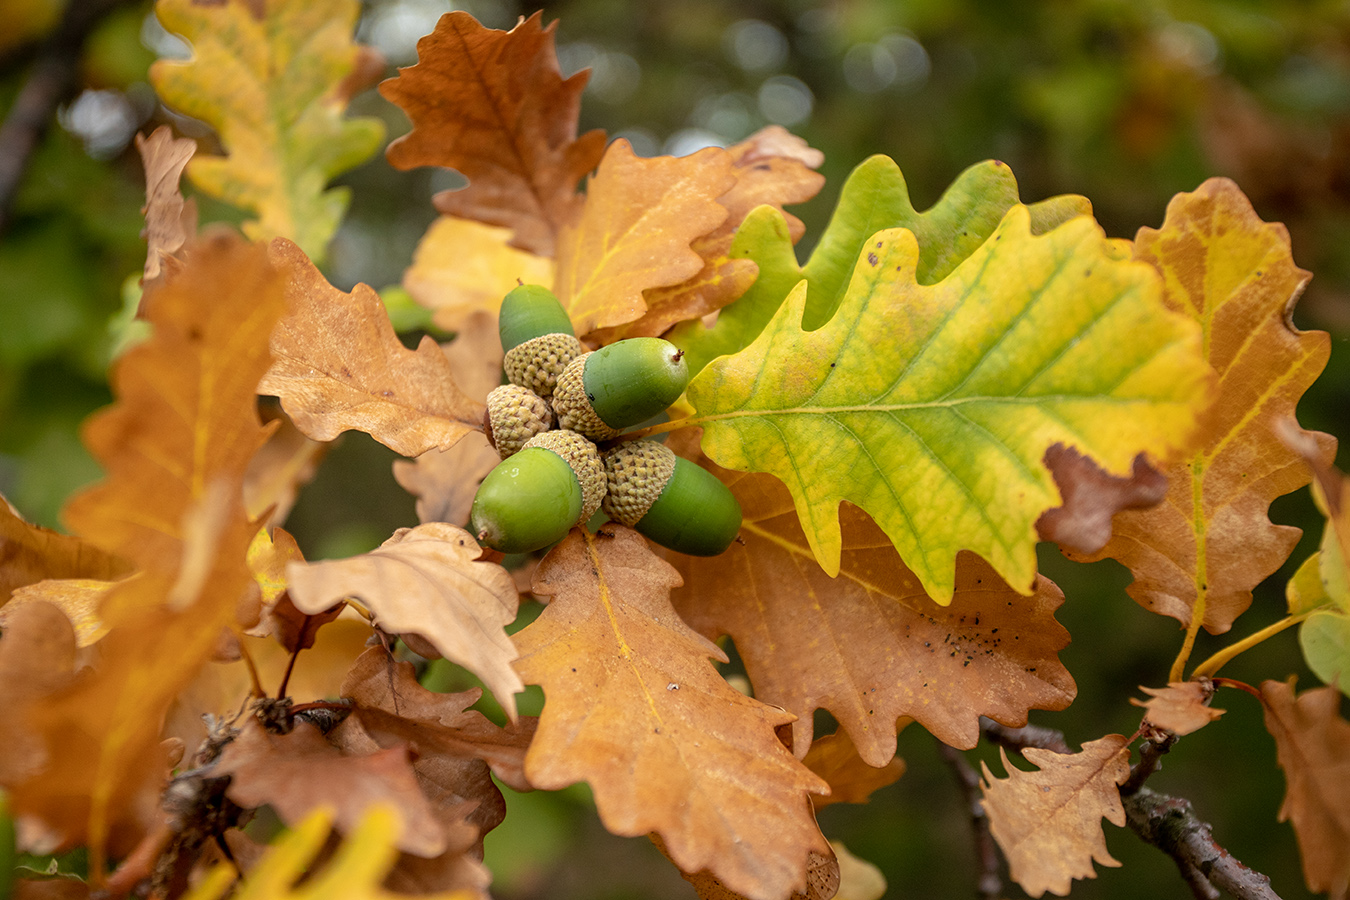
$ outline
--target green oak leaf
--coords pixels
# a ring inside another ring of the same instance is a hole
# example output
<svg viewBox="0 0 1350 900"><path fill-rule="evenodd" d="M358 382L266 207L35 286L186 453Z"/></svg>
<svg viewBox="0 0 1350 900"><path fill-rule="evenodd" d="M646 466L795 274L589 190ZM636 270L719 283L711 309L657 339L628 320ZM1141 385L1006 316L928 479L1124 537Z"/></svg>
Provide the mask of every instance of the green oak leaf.
<svg viewBox="0 0 1350 900"><path fill-rule="evenodd" d="M894 160L877 154L855 168L843 187L834 214L805 267L798 264L785 221L780 211L766 205L753 210L738 229L729 256L753 260L759 267L758 279L745 295L724 309L711 330L698 321L682 323L668 338L684 350L691 375L718 356L737 352L754 341L795 285L804 278L808 284L804 328L812 331L831 317L839 305L856 261L866 241L879 230L902 227L915 233L920 248L916 279L922 285L942 280L989 237L1010 208L1019 203L1017 183L1007 165L990 159L965 169L932 208L920 214L913 207L903 175ZM1033 233L1042 233L1075 216L1090 214L1090 202L1082 196L1062 195L1029 206Z"/></svg>
<svg viewBox="0 0 1350 900"><path fill-rule="evenodd" d="M151 69L151 80L162 101L183 113L206 122L216 130L228 156L197 155L188 163L187 175L199 190L259 216L242 227L250 239L290 238L314 260L320 260L349 203L347 188L324 189L331 178L362 163L377 151L384 138L384 123L372 117L343 118L350 95L379 58L351 40L360 5L354 0L314 3L303 0L276 0L257 7L241 2L201 4L186 0L157 0L156 13L166 29L182 36L193 46L193 57L185 61L158 60Z"/></svg>
<svg viewBox="0 0 1350 900"><path fill-rule="evenodd" d="M1299 641L1305 660L1310 668L1324 683L1337 685L1343 693L1350 695L1350 615L1343 611L1327 609L1314 612L1300 626Z"/></svg>
<svg viewBox="0 0 1350 900"><path fill-rule="evenodd" d="M1143 451L1160 460L1184 449L1212 392L1213 376L1202 355L1199 325L1163 307L1159 277L1150 265L1129 260L1125 242L1107 240L1092 217L1077 217L1037 237L1029 208L1018 204L1009 211L991 237L935 285L915 281L921 250L913 232L894 228L875 234L862 251L836 314L816 331L805 330L808 284L800 281L760 335L744 351L712 361L691 383L687 394L697 414L685 423L704 426L703 450L723 468L771 473L787 483L815 557L831 576L840 570L839 502L848 500L871 514L937 603L951 602L956 554L966 548L987 559L1008 583L1029 591L1035 574L1036 518L1062 501L1042 456L1056 442L1073 446L1113 474L1129 473L1133 458Z"/></svg>

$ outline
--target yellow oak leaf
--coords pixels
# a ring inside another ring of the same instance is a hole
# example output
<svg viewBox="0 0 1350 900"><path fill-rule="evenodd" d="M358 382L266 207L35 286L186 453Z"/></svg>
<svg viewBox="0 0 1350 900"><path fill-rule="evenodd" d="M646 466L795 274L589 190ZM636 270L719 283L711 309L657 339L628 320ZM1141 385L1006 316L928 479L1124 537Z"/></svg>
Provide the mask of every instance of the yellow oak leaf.
<svg viewBox="0 0 1350 900"><path fill-rule="evenodd" d="M807 794L826 792L826 786L779 743L774 730L793 717L731 689L707 660L726 658L719 648L684 625L669 604L669 590L680 583L677 572L653 555L637 532L611 524L608 538L575 529L539 564L532 591L551 600L538 619L514 636L521 654L516 666L525 682L543 686L547 700L525 762L526 777L538 788L553 790L584 780L591 785L600 817L608 831L625 836L659 834L670 858L685 873L707 870L731 890L757 900L779 899L806 886L808 853L829 854L812 814Z"/></svg>
<svg viewBox="0 0 1350 900"><path fill-rule="evenodd" d="M488 312L495 318L505 294L520 283L549 285L554 281L553 260L510 247L511 230L451 216L442 216L429 227L416 248L411 266L404 273L402 284L420 305L432 311L432 322L445 331L458 331L466 319L477 312Z"/></svg>
<svg viewBox="0 0 1350 900"><path fill-rule="evenodd" d="M355 597L372 612L377 626L389 634L415 634L424 637L446 658L470 670L485 683L513 720L515 716L514 694L524 689L512 665L517 650L504 629L516 616L519 598L510 574L497 563L481 560L483 550L466 530L446 523L435 522L400 530L373 552L346 559L287 565L287 580L292 600L299 610L312 614L326 610L345 597Z"/></svg>
<svg viewBox="0 0 1350 900"><path fill-rule="evenodd" d="M676 285L699 273L705 260L689 245L696 239L714 230L728 218L728 210L716 200L736 184L731 154L719 148L707 148L687 157L636 157L627 141L620 139L611 144L587 188L586 201L577 220L563 228L558 241L554 291L566 309L579 337L606 326L622 325L640 318L646 310L643 291Z"/></svg>
<svg viewBox="0 0 1350 900"><path fill-rule="evenodd" d="M672 594L678 613L704 636L731 635L759 698L793 712L793 746L804 753L811 744L814 712L825 708L841 723L866 763L880 768L896 756L896 719L912 717L941 740L956 747L973 747L979 738L980 715L1012 725L1025 724L1029 708L1063 709L1076 695L1073 679L1055 655L1069 643L1068 633L1052 616L1064 598L1051 581L1038 577L1031 597L1024 597L1001 580L988 565L967 552L957 558L953 601L944 607L932 601L872 519L848 503L841 506L842 546L840 574L831 579L813 556L786 487L770 475L734 473L709 465L729 486L743 508L741 540L715 559L666 553L686 582Z"/></svg>
<svg viewBox="0 0 1350 900"><path fill-rule="evenodd" d="M157 0L156 13L166 29L187 39L194 53L187 61L158 60L151 68L150 80L163 100L183 114L203 120L216 130L228 156L195 156L188 164L188 176L201 191L258 215L243 227L251 239L291 238L312 257L321 258L350 200L346 188L325 189L331 178L358 165L374 153L385 136L382 121L369 117L346 119L343 115L351 96L381 71L383 61L371 50L352 43L352 32L361 7L356 0L331 0L320 5L302 0L235 0L206 4L183 0Z"/></svg>
<svg viewBox="0 0 1350 900"><path fill-rule="evenodd" d="M1292 677L1288 682L1264 681L1261 686L1266 728L1275 739L1279 764L1286 774L1287 791L1279 813L1280 821L1291 821L1297 838L1308 889L1343 899L1350 890L1350 723L1338 714L1342 694L1331 686L1310 689L1296 696Z"/></svg>
<svg viewBox="0 0 1350 900"><path fill-rule="evenodd" d="M1023 756L1039 769L1030 773L1010 766L1005 750L1000 750L1008 778L996 779L984 763L981 787L992 834L1010 865L1010 875L1031 897L1040 897L1047 891L1062 897L1069 893L1072 880L1095 877L1093 862L1107 866L1121 865L1107 851L1100 821L1103 817L1119 827L1127 820L1117 787L1129 777L1128 739L1117 734L1084 744L1080 754L1062 754L1035 748L1024 749Z"/></svg>
<svg viewBox="0 0 1350 900"><path fill-rule="evenodd" d="M411 132L389 144L387 160L400 170L427 165L455 168L470 181L466 189L439 193L434 201L441 213L507 228L514 232L513 246L544 256L552 256L558 230L575 215L582 199L575 189L579 180L594 168L604 150L604 132L598 129L576 137L581 93L590 74L586 71L562 79L554 50L554 24L542 28L542 13L533 14L508 32L484 27L466 12L458 11L442 16L433 32L418 42L418 63L381 84L380 94L403 109L413 123Z"/></svg>
<svg viewBox="0 0 1350 900"><path fill-rule="evenodd" d="M1273 430L1274 423L1292 415L1296 403L1327 363L1331 342L1324 332L1298 332L1290 322L1293 305L1311 276L1293 263L1288 234L1282 225L1262 222L1236 185L1225 179L1210 179L1193 193L1177 195L1170 204L1161 230L1142 228L1135 240L1135 257L1154 266L1163 278L1165 303L1198 323L1203 330L1206 359L1219 376L1217 399L1200 421L1199 448L1163 469L1170 483L1165 501L1151 509L1123 511L1114 517L1112 541L1095 554L1068 553L1074 559L1115 558L1135 574L1127 593L1145 608L1181 621L1192 638L1201 626L1212 633L1223 633L1251 603L1251 589L1276 570L1292 551L1302 531L1297 528L1272 524L1267 517L1271 500L1309 483L1308 469L1296 453L1283 446ZM1335 438L1310 432L1320 458L1328 462L1334 456Z"/></svg>
<svg viewBox="0 0 1350 900"><path fill-rule="evenodd" d="M313 866L328 839L335 813L326 807L316 809L280 838L237 884L238 873L233 865L219 864L185 896L185 900L220 900L228 894L235 900L480 900L472 891L454 891L425 894L394 893L379 887L398 853L394 843L404 826L398 812L390 807L376 805L365 812L325 865L317 869Z"/></svg>
<svg viewBox="0 0 1350 900"><path fill-rule="evenodd" d="M405 348L394 331L378 295L366 285L358 284L349 295L331 286L296 244L279 238L271 244L271 257L287 277L287 297L291 309L270 338L274 363L257 390L277 396L297 427L309 437L324 442L349 429L361 429L402 455L413 457L433 448L447 449L470 431L482 429L484 406L468 398L458 387L449 363L434 340L426 335L416 351Z"/></svg>
<svg viewBox="0 0 1350 900"><path fill-rule="evenodd" d="M13 506L0 496L0 558L5 562L0 568L0 605L4 604L14 590L47 579L85 579L112 580L131 571L128 563L75 536L66 535L25 521Z"/></svg>

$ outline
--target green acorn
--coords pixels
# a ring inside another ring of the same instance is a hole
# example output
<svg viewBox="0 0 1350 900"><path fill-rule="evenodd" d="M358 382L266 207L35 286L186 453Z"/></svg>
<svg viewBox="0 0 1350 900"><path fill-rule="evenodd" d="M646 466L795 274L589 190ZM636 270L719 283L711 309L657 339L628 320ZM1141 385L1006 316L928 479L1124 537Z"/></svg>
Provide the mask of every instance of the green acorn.
<svg viewBox="0 0 1350 900"><path fill-rule="evenodd" d="M522 449L495 467L480 485L471 509L470 530L482 544L506 553L523 553L543 548L563 538L574 525L586 522L600 505L605 491L604 469L594 444L577 434L559 431L546 431L528 440Z"/></svg>
<svg viewBox="0 0 1350 900"><path fill-rule="evenodd" d="M489 441L503 459L519 451L529 439L540 433L547 431L552 425L554 416L548 402L528 389L509 383L493 389L486 397L485 432Z"/></svg>
<svg viewBox="0 0 1350 900"><path fill-rule="evenodd" d="M573 359L558 380L553 399L553 407L560 428L576 431L596 440L607 440L616 436L621 429L643 422L664 411L683 393L688 381L688 369L681 350L659 338L644 337L623 340Z"/></svg>
<svg viewBox="0 0 1350 900"><path fill-rule="evenodd" d="M572 324L567 314L553 293L543 286L522 284L512 290L504 297L499 316L499 333L505 356L503 364L508 380L513 384L525 388L546 399L552 395L557 379L571 360L583 353L584 349L574 334Z"/></svg>
<svg viewBox="0 0 1350 900"><path fill-rule="evenodd" d="M721 554L736 539L742 519L741 506L725 485L705 469L676 455L662 444L652 441L635 441L618 445L603 456L607 480L607 493L601 507L612 520L631 527L664 547L689 555L710 556Z"/></svg>

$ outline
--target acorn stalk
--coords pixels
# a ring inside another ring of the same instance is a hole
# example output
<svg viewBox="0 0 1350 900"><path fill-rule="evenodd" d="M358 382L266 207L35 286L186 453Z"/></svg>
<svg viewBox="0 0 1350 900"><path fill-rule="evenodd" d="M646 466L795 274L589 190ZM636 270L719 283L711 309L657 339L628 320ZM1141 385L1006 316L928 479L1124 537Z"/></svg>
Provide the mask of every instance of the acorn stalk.
<svg viewBox="0 0 1350 900"><path fill-rule="evenodd" d="M662 444L652 441L633 441L612 449L603 456L607 482L607 492L602 507L612 520L630 527L661 545L675 551L695 556L713 556L724 552L737 537L742 519L740 504L723 483L702 467L676 455Z"/></svg>

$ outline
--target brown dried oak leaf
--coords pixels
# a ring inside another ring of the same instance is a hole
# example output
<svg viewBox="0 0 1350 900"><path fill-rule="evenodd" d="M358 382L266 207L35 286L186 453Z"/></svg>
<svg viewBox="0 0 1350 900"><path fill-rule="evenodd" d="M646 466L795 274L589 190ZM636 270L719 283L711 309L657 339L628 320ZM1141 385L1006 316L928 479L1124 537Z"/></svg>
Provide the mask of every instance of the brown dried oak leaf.
<svg viewBox="0 0 1350 900"><path fill-rule="evenodd" d="M1128 739L1117 734L1085 744L1079 754L1063 754L1027 747L1022 755L1039 769L1029 773L1009 765L1006 752L1000 749L1007 779L995 779L987 765L982 764L984 804L992 834L1010 865L1010 875L1031 897L1039 897L1047 891L1062 897L1069 893L1072 879L1095 877L1093 861L1106 866L1120 865L1108 854L1100 821L1103 817L1120 827L1127 821L1117 786L1129 777Z"/></svg>
<svg viewBox="0 0 1350 900"><path fill-rule="evenodd" d="M905 773L906 766L903 760L897 756L881 767L874 767L864 761L846 731L842 729L815 740L803 760L804 764L829 784L831 792L825 796L816 796L812 798L817 809L837 803L865 803L872 793L897 781Z"/></svg>
<svg viewBox="0 0 1350 900"><path fill-rule="evenodd" d="M584 336L600 328L637 321L647 310L643 291L677 285L702 271L704 259L690 244L724 223L730 213L716 200L736 184L731 153L719 148L708 148L685 157L636 157L627 141L620 139L611 144L588 186L586 200L578 219L561 231L556 254L557 269L553 289L570 316L577 334Z"/></svg>
<svg viewBox="0 0 1350 900"><path fill-rule="evenodd" d="M391 143L386 152L390 164L401 169L430 165L455 168L469 180L465 189L440 193L433 202L442 213L514 229L516 246L543 256L552 256L559 227L574 217L582 199L576 190L577 182L595 167L604 151L604 132L598 129L576 138L581 95L590 73L583 71L563 80L554 51L554 26L541 27L542 13L536 13L508 32L483 27L467 13L455 11L442 16L433 33L418 41L418 63L381 84L380 94L406 111L413 131Z"/></svg>
<svg viewBox="0 0 1350 900"><path fill-rule="evenodd" d="M1270 502L1309 483L1308 467L1273 434L1273 423L1292 414L1298 400L1325 367L1331 346L1327 333L1298 331L1291 323L1292 307L1311 276L1294 265L1286 228L1261 221L1236 185L1225 179L1210 179L1193 193L1177 195L1170 203L1162 230L1141 229L1135 240L1135 257L1154 265L1164 278L1166 304L1195 318L1204 328L1209 363L1219 374L1218 398L1201 420L1200 449L1165 470L1170 485L1165 501L1152 509L1122 512L1115 517L1112 540L1099 553L1067 555L1076 559L1115 558L1130 568L1136 578L1126 591L1146 609L1175 618L1194 632L1202 626L1212 633L1224 633L1251 603L1251 589L1277 569L1292 551L1301 533L1297 528L1272 524L1267 517ZM1335 438L1313 434L1327 460L1334 456Z"/></svg>
<svg viewBox="0 0 1350 900"><path fill-rule="evenodd" d="M4 604L14 590L47 579L79 579L112 580L128 573L131 569L128 563L77 537L66 535L25 521L4 498L0 496L0 560L4 561L0 569L0 605Z"/></svg>
<svg viewBox="0 0 1350 900"><path fill-rule="evenodd" d="M1222 716L1225 710L1210 708L1209 703L1213 695L1213 684L1206 680L1200 681L1174 682L1162 689L1141 687L1151 698L1145 702L1131 697L1131 704L1148 709L1144 718L1145 722L1180 736L1192 733Z"/></svg>
<svg viewBox="0 0 1350 900"><path fill-rule="evenodd" d="M840 508L843 542L840 576L832 579L821 569L806 540L788 490L771 475L734 473L706 464L731 487L743 510L742 541L715 559L666 554L686 581L672 596L679 614L704 636L731 635L759 698L794 713L793 744L803 755L811 742L814 710L825 708L842 724L867 764L884 767L896 754L896 720L907 715L951 746L972 747L978 742L981 715L1009 725L1025 725L1029 708L1064 709L1076 695L1074 681L1055 655L1069 643L1068 632L1052 617L1064 597L1052 583L1039 575L1028 597L1006 585L987 564L968 552L958 555L954 601L946 607L932 603L917 578L904 566L890 541L864 512L845 502Z"/></svg>
<svg viewBox="0 0 1350 900"><path fill-rule="evenodd" d="M1311 689L1295 697L1293 678L1286 682L1266 681L1261 685L1266 727L1275 739L1279 764L1285 771L1288 789L1278 817L1291 822L1298 840L1306 882L1311 892L1328 893L1335 900L1343 900L1350 891L1350 723L1339 715L1341 694L1333 685Z"/></svg>
<svg viewBox="0 0 1350 900"><path fill-rule="evenodd" d="M669 590L681 582L674 569L653 555L638 533L612 524L610 538L575 529L542 561L532 590L552 600L537 620L515 636L522 657L515 664L525 681L543 686L547 701L526 760L526 778L539 789L557 789L584 779L591 785L601 820L610 832L628 837L657 832L675 864L684 872L710 871L730 889L755 900L777 900L806 886L808 852L830 852L816 825L807 793L824 793L828 787L779 743L774 728L791 720L791 715L742 695L724 681L708 659L727 659L715 645L686 627L669 604Z"/></svg>
<svg viewBox="0 0 1350 900"><path fill-rule="evenodd" d="M484 407L464 394L457 385L450 365L435 340L426 335L415 352L402 345L377 294L362 283L349 294L332 287L296 244L279 237L271 242L270 257L285 276L290 311L270 338L273 362L257 391L276 396L301 432L316 440L330 440L345 430L359 429L404 456L414 457L432 448L448 449L470 431L481 430Z"/></svg>
<svg viewBox="0 0 1350 900"><path fill-rule="evenodd" d="M357 597L374 614L376 625L389 634L417 634L427 639L442 655L479 676L514 720L515 716L514 694L525 688L511 665L517 650L503 628L515 619L519 597L510 574L497 563L480 560L483 550L467 531L445 523L429 523L410 529L400 529L375 551L346 559L291 564L286 568L291 600L300 611L313 614L327 609L345 597Z"/></svg>
<svg viewBox="0 0 1350 900"><path fill-rule="evenodd" d="M145 170L147 202L141 210L146 222L143 234L147 242L147 257L142 277L148 282L160 274L163 257L172 257L196 231L197 212L194 200L185 200L180 190L180 181L185 167L196 151L196 142L187 138L174 138L169 125L160 125L147 139L141 134L136 134L135 143Z"/></svg>

